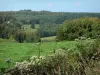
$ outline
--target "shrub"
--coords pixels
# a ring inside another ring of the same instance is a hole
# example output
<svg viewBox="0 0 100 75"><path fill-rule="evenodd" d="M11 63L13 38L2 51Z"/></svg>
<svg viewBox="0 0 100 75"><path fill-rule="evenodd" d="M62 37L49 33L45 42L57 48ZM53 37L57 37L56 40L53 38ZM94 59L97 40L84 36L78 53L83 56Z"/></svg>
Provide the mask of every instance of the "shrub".
<svg viewBox="0 0 100 75"><path fill-rule="evenodd" d="M85 36L86 38L90 38L88 37L93 38L97 38L95 36L100 34L100 19L98 18L89 17L85 17L83 18L71 20L68 21L68 20L63 23L60 27L57 32L57 39L60 40L75 40L73 39L77 38L81 36Z"/></svg>

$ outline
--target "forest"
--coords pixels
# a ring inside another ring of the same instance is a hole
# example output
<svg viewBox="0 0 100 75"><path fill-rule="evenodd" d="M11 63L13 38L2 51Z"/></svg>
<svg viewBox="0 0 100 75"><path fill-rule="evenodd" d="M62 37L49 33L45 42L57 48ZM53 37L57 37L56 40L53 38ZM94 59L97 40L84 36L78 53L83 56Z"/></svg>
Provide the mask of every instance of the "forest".
<svg viewBox="0 0 100 75"><path fill-rule="evenodd" d="M97 30L98 30L98 33L95 34L95 29L94 32L92 29L91 29L93 25L91 26L90 24L92 24L92 19L95 23L95 21L98 21L99 17L100 19L100 13L92 13L86 12L88 13L79 12L81 13L75 12L59 12L43 11L45 10L41 11L24 10L19 10L21 11L12 11L4 12L0 12L0 38L5 38L7 39L12 38L19 42L26 42L24 41L28 42L31 41L31 42L35 40L36 41L40 41L41 36L42 37L55 36L57 35L57 32L59 32L59 28L64 22L67 23L67 20L69 24L68 26L72 28L68 28L73 31L71 31L71 32L67 30L70 34L65 37L70 37L69 40L71 39L71 40L83 35L86 32L88 32L90 33L83 36L89 37L93 37L94 36L91 31L96 35L99 34L99 27ZM81 23L80 22L83 22L84 27L79 26L83 29L77 29L77 26ZM71 25L73 26L73 25L69 20L73 20L73 22L74 23L76 23L76 26L75 24L73 29L73 27L71 27ZM78 35L73 36L69 36L74 33ZM84 22L88 24L86 27L84 24ZM28 25L31 26L30 29L28 27ZM25 30L25 25L27 25L26 29ZM30 38L26 37L27 36L31 36ZM32 31L25 31L27 30L31 30ZM77 32L77 30L79 30L78 34ZM97 27L99 26L96 23ZM35 26L38 25L38 27ZM33 34L34 37L32 37ZM76 20L73 19L78 19ZM76 29L74 30L75 27ZM33 30L36 29L35 31ZM98 19L96 19L97 17ZM93 24L95 24L94 22ZM84 33L83 31L84 29ZM92 18L89 18L90 17ZM93 18L94 17L96 18ZM85 21L86 19L86 22ZM36 38L37 37L39 38ZM79 21L78 20L79 19Z"/></svg>

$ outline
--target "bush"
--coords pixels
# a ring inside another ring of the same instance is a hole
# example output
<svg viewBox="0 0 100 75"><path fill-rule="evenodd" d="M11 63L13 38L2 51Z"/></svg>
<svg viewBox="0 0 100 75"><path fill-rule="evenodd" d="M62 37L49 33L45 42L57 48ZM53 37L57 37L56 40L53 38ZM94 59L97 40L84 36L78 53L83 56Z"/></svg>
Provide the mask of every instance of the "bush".
<svg viewBox="0 0 100 75"><path fill-rule="evenodd" d="M17 31L15 35L15 40L21 43L23 43L25 41L26 37L26 33L23 31Z"/></svg>
<svg viewBox="0 0 100 75"><path fill-rule="evenodd" d="M95 35L96 37L96 35L100 35L100 19L99 18L95 18L91 17L92 18L87 17L83 17L85 18L76 19L68 21L66 21L62 24L57 32L57 38L60 40L75 40L73 39L77 38L81 36L85 36L87 38L95 38L96 39Z"/></svg>

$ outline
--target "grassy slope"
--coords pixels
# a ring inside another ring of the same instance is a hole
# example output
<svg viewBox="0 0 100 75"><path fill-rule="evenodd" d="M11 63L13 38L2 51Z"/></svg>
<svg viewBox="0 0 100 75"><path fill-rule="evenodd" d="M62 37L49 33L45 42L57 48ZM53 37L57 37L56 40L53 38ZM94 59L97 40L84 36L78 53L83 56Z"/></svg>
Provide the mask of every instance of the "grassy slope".
<svg viewBox="0 0 100 75"><path fill-rule="evenodd" d="M40 39L43 41L45 40L50 41L55 41L56 37L57 36L52 36L50 37L44 37Z"/></svg>
<svg viewBox="0 0 100 75"><path fill-rule="evenodd" d="M30 24L26 24L21 27L21 28L25 30L27 32L33 32L38 31L36 30L40 27L39 26L38 24L35 24L35 28L33 29L32 29Z"/></svg>
<svg viewBox="0 0 100 75"><path fill-rule="evenodd" d="M22 43L8 42L0 42L0 68L3 67L7 67L7 63L5 63L5 61L6 59L11 58L13 62L20 61L22 60L23 62L23 60L28 58L29 57L33 55L38 55L37 47L35 43ZM41 47L41 55L43 55L44 56L49 55L53 53L53 49L57 49L65 47L66 48L75 48L75 42L73 41L65 41L61 42L58 42L56 45L56 42L54 42L42 43L40 49Z"/></svg>

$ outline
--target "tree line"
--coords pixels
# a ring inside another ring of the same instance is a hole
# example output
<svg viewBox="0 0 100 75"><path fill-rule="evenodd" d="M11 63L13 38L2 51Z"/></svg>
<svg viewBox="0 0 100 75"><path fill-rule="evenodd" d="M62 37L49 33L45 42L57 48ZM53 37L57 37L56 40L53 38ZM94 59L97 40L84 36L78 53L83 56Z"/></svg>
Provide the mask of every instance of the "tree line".
<svg viewBox="0 0 100 75"><path fill-rule="evenodd" d="M0 38L6 39L10 39L11 38L21 43L26 42L36 42L40 41L40 38L38 32L24 32L26 31L21 29L22 23L13 16L11 15L13 14L8 15L10 14L6 12L7 13L0 13Z"/></svg>
<svg viewBox="0 0 100 75"><path fill-rule="evenodd" d="M96 17L100 18L100 13L97 13L83 12L78 13L80 12L56 12L46 11L42 10L44 11L39 11L25 10L19 10L21 11L12 12L13 15L14 13L15 18L19 20L22 24L31 24L33 29L35 24L39 24L39 26L40 26L38 30L40 31L37 31L41 33L39 33L41 37L49 36L53 36L56 35L56 31L60 25L61 24L65 21L67 20L71 20L76 19L83 17Z"/></svg>
<svg viewBox="0 0 100 75"><path fill-rule="evenodd" d="M94 25L95 23L94 21L98 22L93 18L93 23L92 20L88 19L90 17L97 17L99 20L100 16L100 13L92 13L86 12L88 13L79 12L81 13L75 12L59 12L43 11L39 11L25 10L21 10L19 11L12 11L4 12L0 12L0 38L10 39L8 38L13 37L15 39L16 39L15 36L16 35L25 33L25 35L28 34L27 36L29 36L30 33L32 35L38 33L39 38L40 37L55 36L57 35L58 38L66 39L67 37L69 41L70 40L78 37L84 34L86 34L83 36L89 37L93 37L95 33L97 36L97 33L99 34L99 29L97 29L98 31L96 32L97 31L94 29L90 29L92 28L91 26L92 22ZM35 24L38 24L39 26L38 31L34 33L30 32L29 34L24 31L24 29L22 32L21 27L26 24L32 25L31 26L31 28L35 29ZM66 25L68 21L68 27L67 31L66 28L65 28L64 32L62 31L63 27L66 27ZM64 21L65 22L65 26L63 25L62 27L61 24L63 24ZM81 25L81 23L80 22L82 22L83 29L80 25ZM93 27L93 28L97 26L97 28L100 28L97 25ZM83 25L88 24L88 27ZM87 18L82 18L80 17L85 17ZM62 36L63 36L65 37L62 38ZM63 32L65 34L62 34ZM68 20L73 20L71 21ZM85 32L90 32L88 33ZM59 28L60 26L60 30ZM74 29L75 27L76 29ZM60 35L61 37L59 37ZM77 20L74 20L75 19ZM77 28L78 27L80 28ZM76 31L77 30L77 33Z"/></svg>

